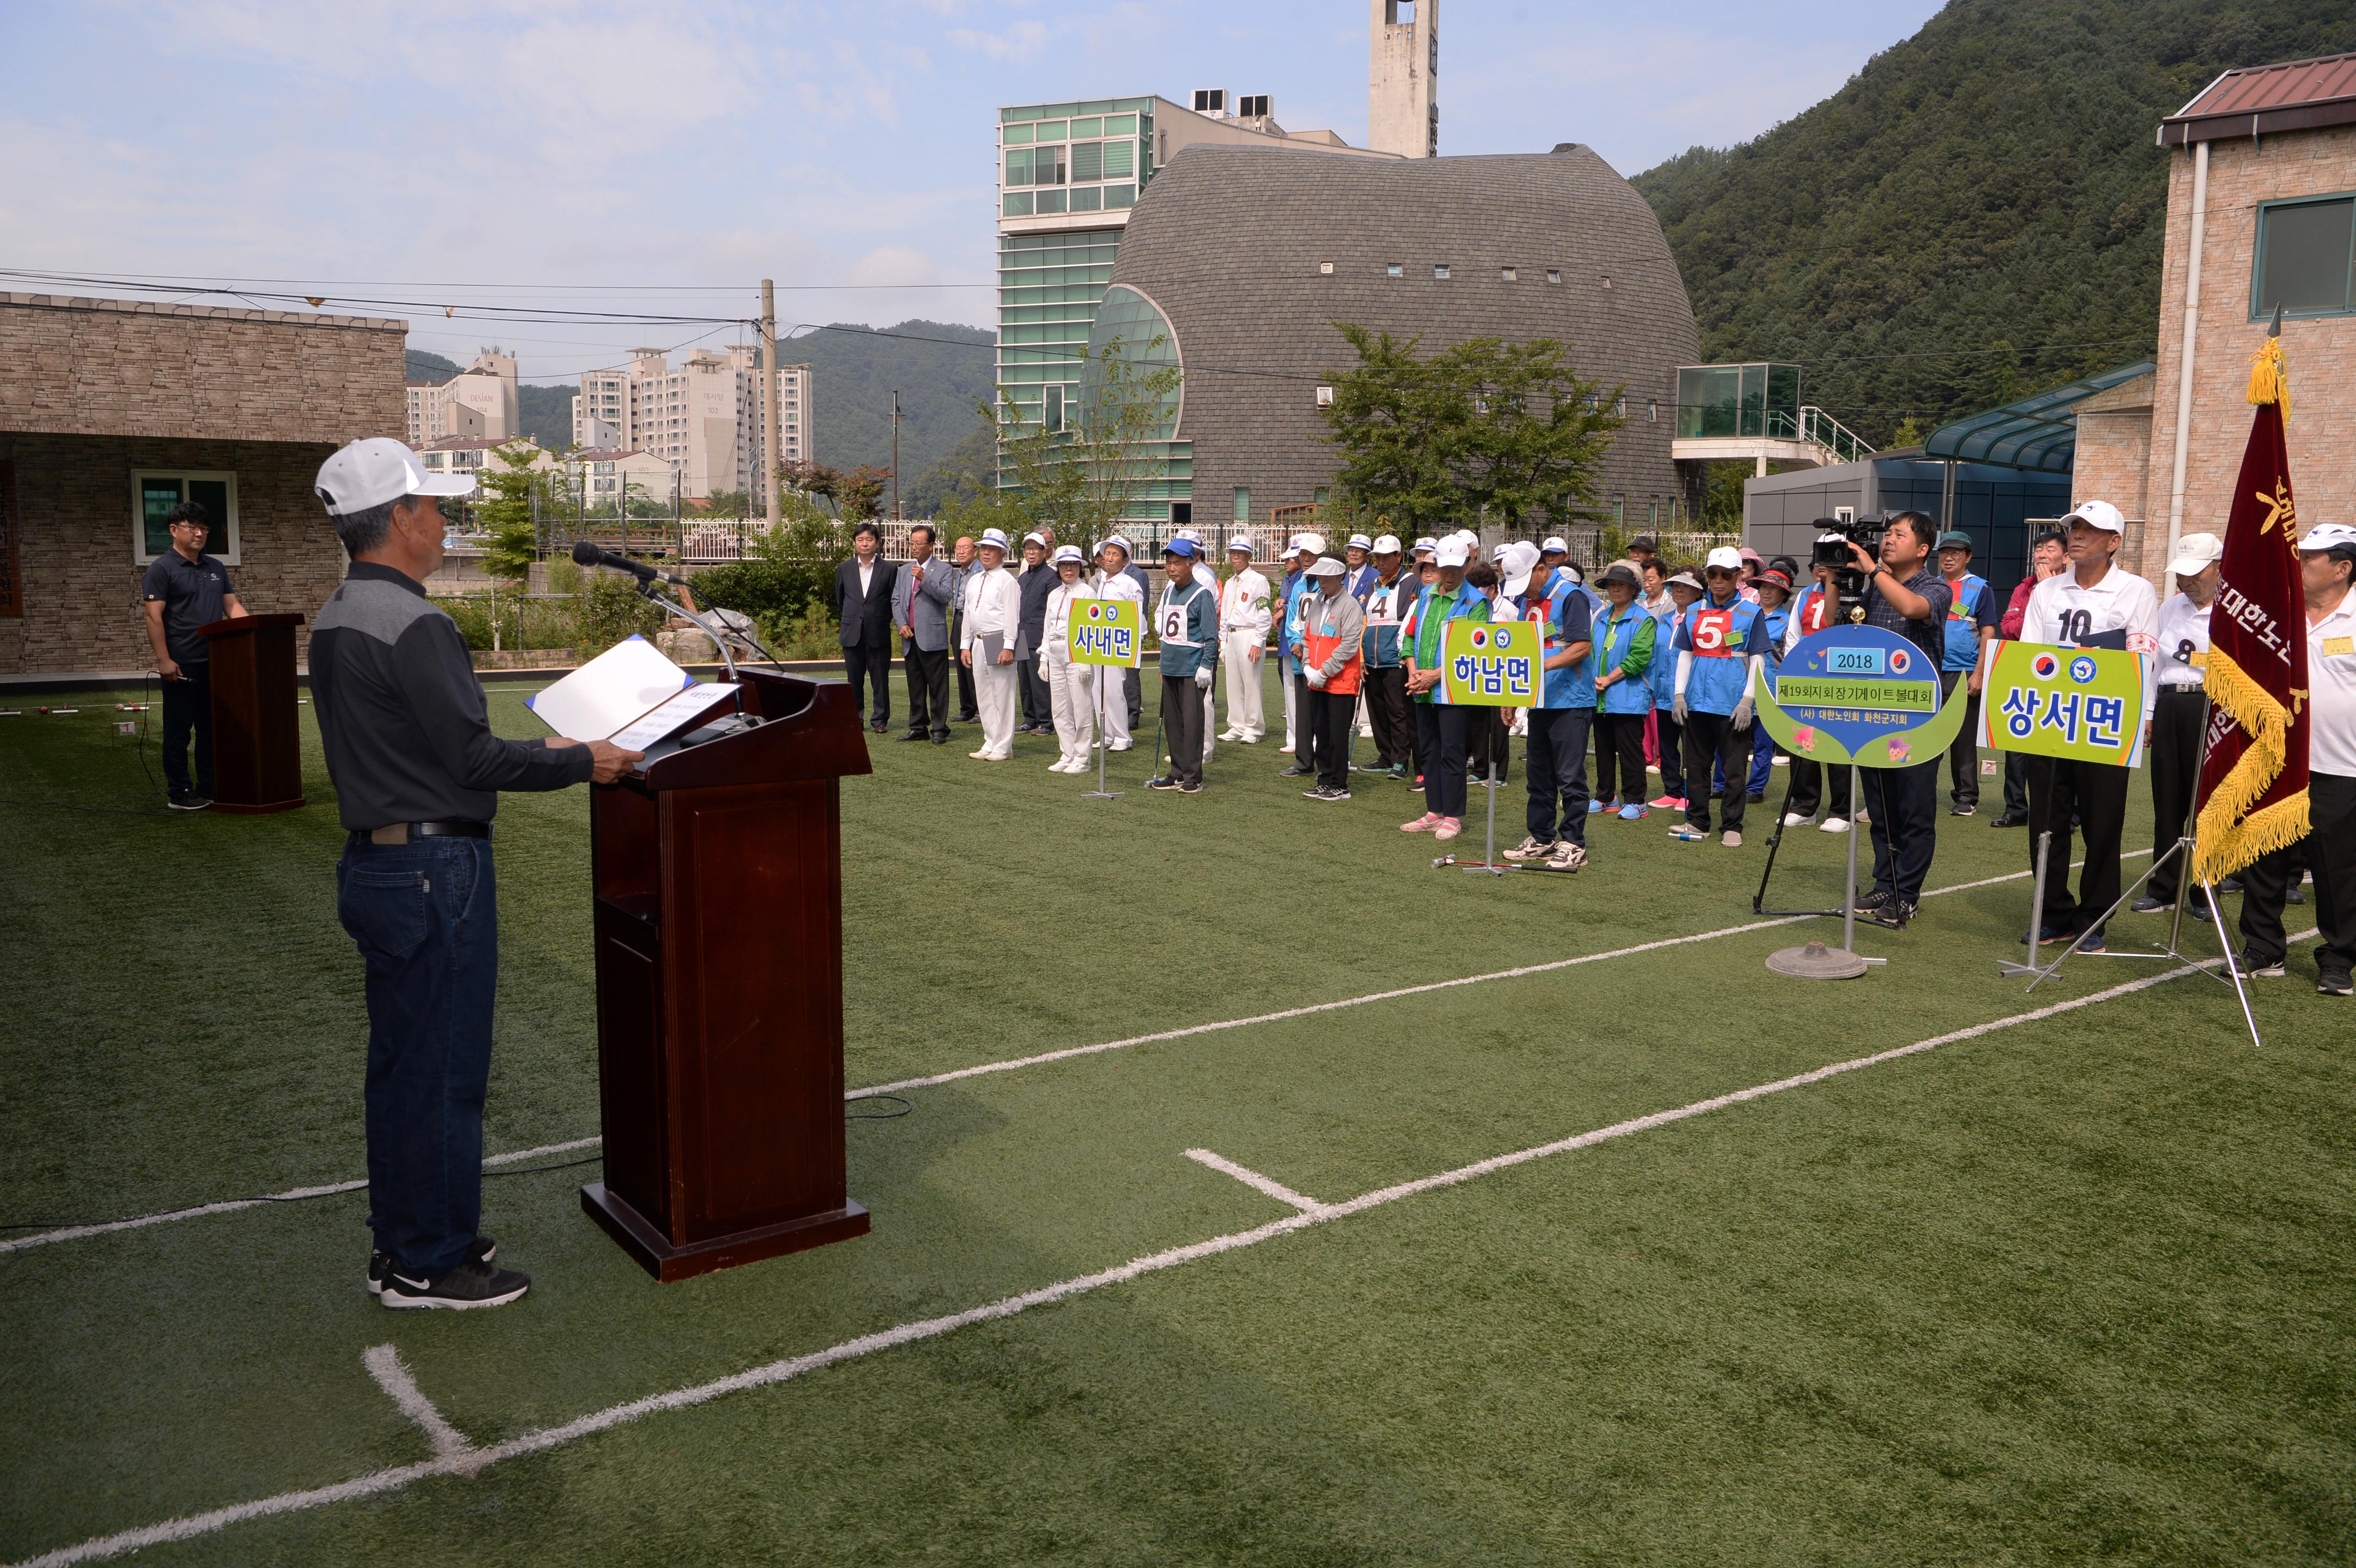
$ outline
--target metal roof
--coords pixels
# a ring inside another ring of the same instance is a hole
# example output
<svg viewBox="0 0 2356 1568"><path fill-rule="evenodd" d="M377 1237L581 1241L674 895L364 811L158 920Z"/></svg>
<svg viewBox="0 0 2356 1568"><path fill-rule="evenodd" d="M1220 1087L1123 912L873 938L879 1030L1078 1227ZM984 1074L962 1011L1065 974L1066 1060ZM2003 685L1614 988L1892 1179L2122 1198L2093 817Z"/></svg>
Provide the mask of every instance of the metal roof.
<svg viewBox="0 0 2356 1568"><path fill-rule="evenodd" d="M2356 52L2227 70L2158 127L2158 141L2160 145L2177 145L2356 123Z"/></svg>
<svg viewBox="0 0 2356 1568"><path fill-rule="evenodd" d="M1988 464L2054 473L2070 473L2073 464L2076 432L2076 405L2086 399L2157 370L2155 361L2145 360L2074 381L2000 408L1949 423L1932 432L1922 447L1925 457Z"/></svg>

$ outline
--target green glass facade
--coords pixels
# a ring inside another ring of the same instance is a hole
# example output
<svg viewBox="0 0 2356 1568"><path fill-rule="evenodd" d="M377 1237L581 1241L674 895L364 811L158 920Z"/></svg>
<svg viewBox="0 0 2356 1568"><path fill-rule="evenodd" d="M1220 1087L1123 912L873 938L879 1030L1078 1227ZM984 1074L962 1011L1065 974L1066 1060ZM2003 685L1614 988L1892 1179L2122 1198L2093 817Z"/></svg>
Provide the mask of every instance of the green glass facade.
<svg viewBox="0 0 2356 1568"><path fill-rule="evenodd" d="M1066 411L1082 406L1082 372L1100 304L1104 301L1127 212L1153 174L1153 97L1002 107L999 112L999 344L997 368L1001 396L1023 422L1060 429ZM1168 500L1188 498L1184 443L1165 441L1170 474L1130 510L1140 520L1168 519ZM1101 221L1072 220L1076 215L1100 214ZM1048 227L1035 224L1042 219L1064 220Z"/></svg>

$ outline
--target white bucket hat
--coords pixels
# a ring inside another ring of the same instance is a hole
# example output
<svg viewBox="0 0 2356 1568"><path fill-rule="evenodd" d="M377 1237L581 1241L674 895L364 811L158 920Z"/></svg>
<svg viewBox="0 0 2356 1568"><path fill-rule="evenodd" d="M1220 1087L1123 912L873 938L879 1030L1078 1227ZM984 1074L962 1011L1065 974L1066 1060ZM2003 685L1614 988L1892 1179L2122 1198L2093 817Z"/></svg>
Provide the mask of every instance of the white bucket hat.
<svg viewBox="0 0 2356 1568"><path fill-rule="evenodd" d="M1004 553L1009 549L1009 539L1002 529L995 527L985 528L977 544L977 548L994 548Z"/></svg>

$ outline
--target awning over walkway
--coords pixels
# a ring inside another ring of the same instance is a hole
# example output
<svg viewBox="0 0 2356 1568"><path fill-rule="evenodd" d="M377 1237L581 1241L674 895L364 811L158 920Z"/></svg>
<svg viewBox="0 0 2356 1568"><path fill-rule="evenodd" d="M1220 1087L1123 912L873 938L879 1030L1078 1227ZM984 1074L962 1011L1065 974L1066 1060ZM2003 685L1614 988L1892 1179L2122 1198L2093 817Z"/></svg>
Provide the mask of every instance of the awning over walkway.
<svg viewBox="0 0 2356 1568"><path fill-rule="evenodd" d="M1934 431L1922 445L1925 457L1991 464L2047 472L2067 473L2072 466L2076 436L2076 405L2086 399L2157 370L2155 361L2146 360L2069 383L2006 406L1946 424Z"/></svg>

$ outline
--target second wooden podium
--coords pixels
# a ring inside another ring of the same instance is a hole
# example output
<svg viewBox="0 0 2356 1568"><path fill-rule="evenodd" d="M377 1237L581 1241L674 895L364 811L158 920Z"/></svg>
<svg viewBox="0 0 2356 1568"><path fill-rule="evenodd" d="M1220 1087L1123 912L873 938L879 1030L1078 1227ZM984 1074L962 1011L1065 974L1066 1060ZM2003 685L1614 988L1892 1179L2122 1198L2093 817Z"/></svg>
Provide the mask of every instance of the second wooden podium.
<svg viewBox="0 0 2356 1568"><path fill-rule="evenodd" d="M764 723L647 763L630 779L592 790L594 941L605 1179L582 1188L583 1207L648 1272L667 1282L864 1234L868 1212L848 1197L845 1157L839 777L873 772L850 688L746 671L744 708Z"/></svg>

